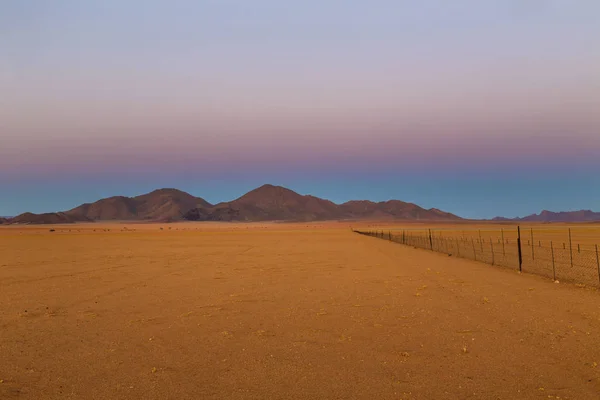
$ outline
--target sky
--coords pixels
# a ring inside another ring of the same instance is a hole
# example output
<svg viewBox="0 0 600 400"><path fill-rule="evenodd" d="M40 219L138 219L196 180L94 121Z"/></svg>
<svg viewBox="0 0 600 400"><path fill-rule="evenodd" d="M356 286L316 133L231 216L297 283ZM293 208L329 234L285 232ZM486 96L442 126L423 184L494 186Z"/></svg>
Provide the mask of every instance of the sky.
<svg viewBox="0 0 600 400"><path fill-rule="evenodd" d="M309 0L294 2L275 0L109 0L94 2L74 0L3 0L0 5L0 215L60 211L113 195L137 195L162 187L175 187L214 202L231 200L266 182L339 202L355 199L383 200L398 199L449 211L468 218L517 217L547 209L557 211L600 208L600 3L596 0Z"/></svg>

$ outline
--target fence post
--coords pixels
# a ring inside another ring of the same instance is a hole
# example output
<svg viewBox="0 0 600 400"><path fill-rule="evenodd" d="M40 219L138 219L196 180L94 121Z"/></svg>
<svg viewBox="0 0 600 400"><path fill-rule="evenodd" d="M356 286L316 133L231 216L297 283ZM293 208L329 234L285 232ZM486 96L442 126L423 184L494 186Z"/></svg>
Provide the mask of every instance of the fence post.
<svg viewBox="0 0 600 400"><path fill-rule="evenodd" d="M517 240L518 252L518 256L519 270L521 273L522 269L522 254L521 243L520 226L518 226L517 229L518 236Z"/></svg>
<svg viewBox="0 0 600 400"><path fill-rule="evenodd" d="M552 263L553 271L553 278L555 282L556 280L555 261L553 246L553 243L552 241L550 242L551 248ZM600 269L599 272L600 274Z"/></svg>
<svg viewBox="0 0 600 400"><path fill-rule="evenodd" d="M455 240L456 244L457 252L457 256L460 257L460 240Z"/></svg>
<svg viewBox="0 0 600 400"><path fill-rule="evenodd" d="M474 255L474 260L477 260L476 256L476 252L475 247L474 240L472 237L472 244Z"/></svg>
<svg viewBox="0 0 600 400"><path fill-rule="evenodd" d="M505 257L505 250L504 237L504 233L502 228L501 231L502 245L503 257Z"/></svg>
<svg viewBox="0 0 600 400"><path fill-rule="evenodd" d="M493 244L493 240L490 238L490 243L492 255L492 265L495 265L494 252Z"/></svg>
<svg viewBox="0 0 600 400"><path fill-rule="evenodd" d="M478 230L479 236L479 241L482 253L483 253L483 241L481 235L481 230Z"/></svg>
<svg viewBox="0 0 600 400"><path fill-rule="evenodd" d="M532 260L535 260L534 249L534 243L533 230L534 229L530 228L531 236L531 246L532 256Z"/></svg>
<svg viewBox="0 0 600 400"><path fill-rule="evenodd" d="M572 247L571 230L571 228L568 228L569 235L570 259L571 269L573 266L573 262Z"/></svg>
<svg viewBox="0 0 600 400"><path fill-rule="evenodd" d="M429 229L429 238L430 246L430 250L433 250L433 246L432 237L431 229Z"/></svg>
<svg viewBox="0 0 600 400"><path fill-rule="evenodd" d="M598 271L599 281L600 283L600 260L598 250L598 246L596 243L595 247L596 255L597 265Z"/></svg>

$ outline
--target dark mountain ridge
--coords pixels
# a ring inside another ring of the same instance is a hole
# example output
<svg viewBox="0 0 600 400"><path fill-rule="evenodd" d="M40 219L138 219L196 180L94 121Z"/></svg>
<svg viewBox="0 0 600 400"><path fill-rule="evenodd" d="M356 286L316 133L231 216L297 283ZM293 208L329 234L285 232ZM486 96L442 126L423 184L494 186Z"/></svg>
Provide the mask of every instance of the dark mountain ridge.
<svg viewBox="0 0 600 400"><path fill-rule="evenodd" d="M133 197L115 196L84 204L62 213L35 214L27 213L3 222L16 223L67 223L85 221L131 220L140 221L178 221L182 220L199 221L304 221L378 219L403 220L449 221L462 220L457 216L434 208L425 209L415 204L396 200L374 202L366 200L350 201L339 205L330 201L310 195L301 195L287 188L267 184L253 190L234 200L213 205L202 199L176 189L159 189L147 194Z"/></svg>
<svg viewBox="0 0 600 400"><path fill-rule="evenodd" d="M99 200L98 202L84 204L65 213L74 216L83 216L92 220L147 220L166 221L179 220L190 210L197 207L209 207L212 205L201 198L195 197L185 192L175 189L159 189L150 193L134 197L117 196Z"/></svg>
<svg viewBox="0 0 600 400"><path fill-rule="evenodd" d="M395 200L377 203L365 200L357 201L350 201L339 205L328 200L309 195L301 195L289 189L280 186L264 185L230 202L224 202L208 208L195 208L183 216L188 220L231 221L266 221L270 220L285 221L306 221L352 219L393 219L416 220L460 220L460 217L434 209L427 210L414 204Z"/></svg>
<svg viewBox="0 0 600 400"><path fill-rule="evenodd" d="M523 217L512 218L498 217L494 218L493 221L538 222L589 222L600 221L600 212L594 212L590 210L583 210L563 212L555 212L544 210L538 214L533 214Z"/></svg>

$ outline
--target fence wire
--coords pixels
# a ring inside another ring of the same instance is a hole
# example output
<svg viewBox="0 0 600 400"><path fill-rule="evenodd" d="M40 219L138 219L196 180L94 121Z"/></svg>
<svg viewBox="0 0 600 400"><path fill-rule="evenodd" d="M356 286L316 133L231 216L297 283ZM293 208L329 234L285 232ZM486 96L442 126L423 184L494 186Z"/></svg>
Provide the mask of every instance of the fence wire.
<svg viewBox="0 0 600 400"><path fill-rule="evenodd" d="M534 231L527 232L530 238L525 238L526 232L522 232L518 229L514 232L496 231L492 232L487 231L483 238L480 230L477 235L473 232L451 233L429 230L377 231L353 231L360 234L379 238L406 245L468 259L539 275L555 280L584 284L588 286L600 286L600 259L598 245L590 245L572 244L571 239L571 233L569 229L569 243L561 242L534 240Z"/></svg>

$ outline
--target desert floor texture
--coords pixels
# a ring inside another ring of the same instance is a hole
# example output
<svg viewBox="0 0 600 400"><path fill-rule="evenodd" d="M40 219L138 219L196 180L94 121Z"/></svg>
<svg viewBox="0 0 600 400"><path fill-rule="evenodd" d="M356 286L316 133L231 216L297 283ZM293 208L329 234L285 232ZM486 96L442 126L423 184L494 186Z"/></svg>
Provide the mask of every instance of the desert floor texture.
<svg viewBox="0 0 600 400"><path fill-rule="evenodd" d="M597 290L564 283L556 284L545 278L413 248L351 233L348 224L112 224L63 225L50 233L48 227L0 227L0 399L566 399L600 399L600 294Z"/></svg>

